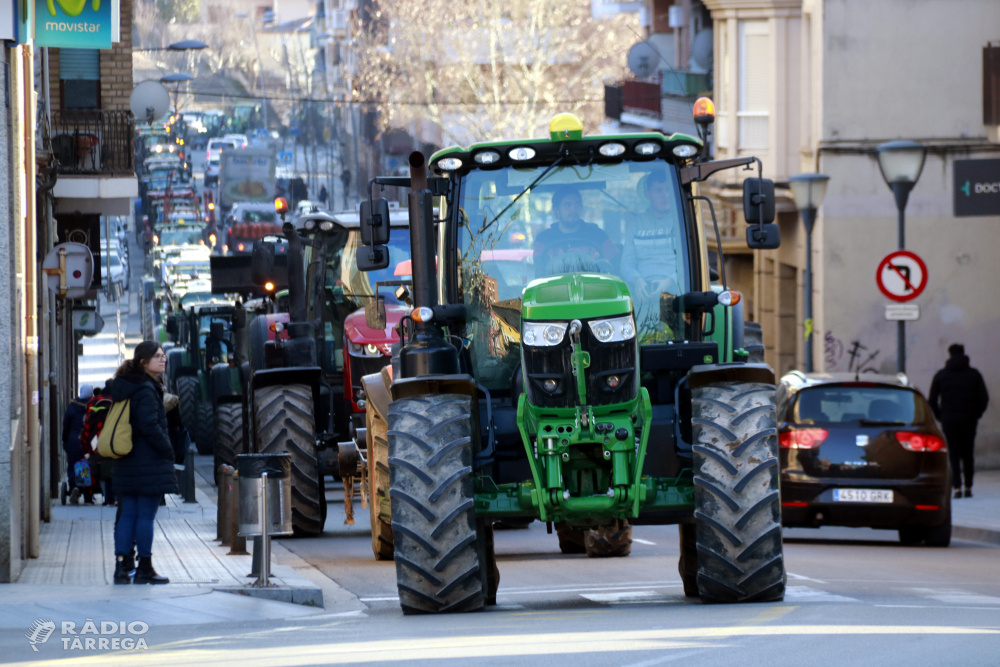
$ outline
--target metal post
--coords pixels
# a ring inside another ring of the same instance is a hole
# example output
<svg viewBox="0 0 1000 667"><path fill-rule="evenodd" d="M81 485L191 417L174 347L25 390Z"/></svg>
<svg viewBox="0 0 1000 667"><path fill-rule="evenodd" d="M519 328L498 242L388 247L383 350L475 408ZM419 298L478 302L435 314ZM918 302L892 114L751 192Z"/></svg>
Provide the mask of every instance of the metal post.
<svg viewBox="0 0 1000 667"><path fill-rule="evenodd" d="M217 538L220 542L222 546L229 546L231 541L230 534L230 519L229 515L231 507L232 475L233 469L223 463L220 467L218 491L217 496Z"/></svg>
<svg viewBox="0 0 1000 667"><path fill-rule="evenodd" d="M230 496L231 505L230 514L230 522L231 548L227 555L247 555L246 546L246 538L239 535L239 476L238 471L234 470L232 474L232 490Z"/></svg>
<svg viewBox="0 0 1000 667"><path fill-rule="evenodd" d="M806 256L806 265L804 285L805 333L805 369L808 374L814 372L813 327L813 284L812 255L811 238L817 210L813 208L804 208L801 213L806 232L805 252Z"/></svg>
<svg viewBox="0 0 1000 667"><path fill-rule="evenodd" d="M184 489L184 503L196 503L196 488L194 472L194 447L189 447L186 453L184 475L185 480Z"/></svg>
<svg viewBox="0 0 1000 667"><path fill-rule="evenodd" d="M267 472L262 472L260 480L260 484L259 505L258 512L262 535L261 546L260 570L258 578L254 585L258 587L269 587L270 543L268 532L269 528L268 503L268 487L267 489L268 476Z"/></svg>
<svg viewBox="0 0 1000 667"><path fill-rule="evenodd" d="M905 249L905 212L909 194L915 184L904 182L894 182L891 186L897 206L898 214L897 228L898 242L898 249ZM897 322L897 373L905 373L906 367L906 351L905 322L901 320Z"/></svg>
<svg viewBox="0 0 1000 667"><path fill-rule="evenodd" d="M246 15L250 23L258 61L258 66L260 70L260 79L264 121L264 128L266 132L269 127L268 121L267 102L263 66L258 41L256 36L255 23L252 16Z"/></svg>

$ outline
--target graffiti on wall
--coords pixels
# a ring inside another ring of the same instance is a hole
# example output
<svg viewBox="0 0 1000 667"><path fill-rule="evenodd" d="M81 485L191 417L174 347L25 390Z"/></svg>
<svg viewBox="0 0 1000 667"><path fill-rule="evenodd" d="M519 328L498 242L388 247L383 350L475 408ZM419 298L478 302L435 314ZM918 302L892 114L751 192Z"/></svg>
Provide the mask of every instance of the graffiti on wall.
<svg viewBox="0 0 1000 667"><path fill-rule="evenodd" d="M827 331L824 338L824 352L827 371L837 370L846 360L847 366L846 371L857 373L878 373L880 349L872 350L858 340L853 340L847 345L840 339L835 337L831 331Z"/></svg>

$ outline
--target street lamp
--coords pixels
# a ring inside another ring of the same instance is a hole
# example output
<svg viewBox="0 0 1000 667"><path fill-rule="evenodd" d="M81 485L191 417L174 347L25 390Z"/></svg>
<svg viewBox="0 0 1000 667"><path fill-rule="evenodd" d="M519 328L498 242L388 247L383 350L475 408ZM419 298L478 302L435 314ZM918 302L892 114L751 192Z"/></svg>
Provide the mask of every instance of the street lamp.
<svg viewBox="0 0 1000 667"><path fill-rule="evenodd" d="M261 87L264 121L264 127L266 133L269 129L266 94L262 61L260 53L258 41L256 36L255 23L253 19L246 13L241 13L234 14L236 18L246 18L250 23L258 61L258 65L260 72L260 83Z"/></svg>
<svg viewBox="0 0 1000 667"><path fill-rule="evenodd" d="M189 81L195 78L191 75L186 73L175 73L162 76L160 79L160 83L174 83L174 113L179 113L178 98L180 83Z"/></svg>
<svg viewBox="0 0 1000 667"><path fill-rule="evenodd" d="M185 40L171 44L165 47L161 47L138 49L133 50L137 52L175 51L201 50L207 48L207 44L198 40Z"/></svg>
<svg viewBox="0 0 1000 667"><path fill-rule="evenodd" d="M805 369L808 374L814 371L813 352L813 291L812 250L811 237L814 226L817 210L822 203L826 193L829 177L822 174L809 173L790 177L789 183L796 205L800 212L806 232L806 267L804 291L805 311Z"/></svg>
<svg viewBox="0 0 1000 667"><path fill-rule="evenodd" d="M905 249L905 210L910 192L920 177L926 157L926 148L920 143L905 140L883 143L876 149L880 170L885 181L894 194L898 212L898 249ZM905 322L900 319L897 323L897 371L904 374L906 363Z"/></svg>

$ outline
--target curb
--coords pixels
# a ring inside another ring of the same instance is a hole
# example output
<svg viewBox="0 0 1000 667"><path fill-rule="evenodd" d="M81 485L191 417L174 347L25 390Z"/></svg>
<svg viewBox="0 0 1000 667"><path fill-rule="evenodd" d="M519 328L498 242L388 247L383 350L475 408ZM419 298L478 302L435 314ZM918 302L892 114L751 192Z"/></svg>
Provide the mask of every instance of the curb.
<svg viewBox="0 0 1000 667"><path fill-rule="evenodd" d="M952 526L952 538L957 539L990 544L1000 545L1000 530L994 530L982 528L966 526Z"/></svg>
<svg viewBox="0 0 1000 667"><path fill-rule="evenodd" d="M322 590L318 587L280 586L274 585L267 588L259 588L248 585L243 587L235 586L216 586L213 590L234 594L308 606L324 608Z"/></svg>

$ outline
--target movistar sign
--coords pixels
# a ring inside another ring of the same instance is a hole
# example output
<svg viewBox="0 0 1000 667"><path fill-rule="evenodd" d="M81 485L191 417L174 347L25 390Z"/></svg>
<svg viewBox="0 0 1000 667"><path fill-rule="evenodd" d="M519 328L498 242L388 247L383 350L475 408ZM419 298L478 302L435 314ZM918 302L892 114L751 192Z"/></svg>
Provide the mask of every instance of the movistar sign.
<svg viewBox="0 0 1000 667"><path fill-rule="evenodd" d="M35 42L40 46L68 48L110 49L112 42L112 20L119 14L114 10L119 0L35 0Z"/></svg>
<svg viewBox="0 0 1000 667"><path fill-rule="evenodd" d="M1000 159L985 159L981 160L958 160L954 162L954 213L955 217L974 216L1000 216Z"/></svg>

